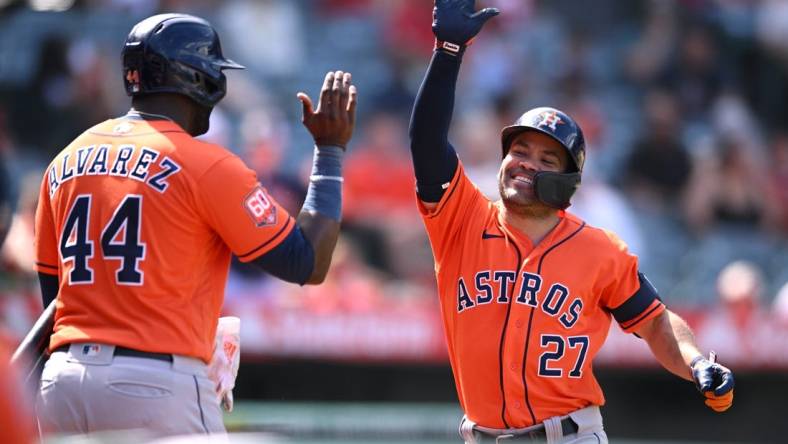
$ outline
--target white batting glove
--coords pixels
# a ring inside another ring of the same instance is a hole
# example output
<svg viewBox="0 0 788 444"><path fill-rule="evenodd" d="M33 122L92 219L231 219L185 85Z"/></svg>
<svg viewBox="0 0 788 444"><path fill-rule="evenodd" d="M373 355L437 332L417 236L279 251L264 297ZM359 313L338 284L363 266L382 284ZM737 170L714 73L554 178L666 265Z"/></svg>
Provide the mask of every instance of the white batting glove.
<svg viewBox="0 0 788 444"><path fill-rule="evenodd" d="M208 370L208 376L215 384L216 392L223 409L229 413L233 410L233 395L232 391L235 385L240 359L240 319L236 317L221 317L218 322L215 339L214 352Z"/></svg>

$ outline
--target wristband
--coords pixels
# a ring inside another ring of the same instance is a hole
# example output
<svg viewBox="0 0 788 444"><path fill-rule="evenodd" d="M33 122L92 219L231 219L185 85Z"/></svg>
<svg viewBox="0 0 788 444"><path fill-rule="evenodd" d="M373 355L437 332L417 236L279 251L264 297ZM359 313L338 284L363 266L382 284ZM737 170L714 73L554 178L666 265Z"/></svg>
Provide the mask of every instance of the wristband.
<svg viewBox="0 0 788 444"><path fill-rule="evenodd" d="M304 204L302 210L317 212L337 221L341 220L342 192L342 162L345 151L339 146L318 145L314 151L313 168Z"/></svg>
<svg viewBox="0 0 788 444"><path fill-rule="evenodd" d="M467 43L462 45L450 42L445 41L441 41L436 39L435 44L435 50L439 50L454 56L461 56L464 52L468 44Z"/></svg>
<svg viewBox="0 0 788 444"><path fill-rule="evenodd" d="M705 359L703 355L699 355L692 359L689 367L694 370L694 366L700 361L704 359Z"/></svg>

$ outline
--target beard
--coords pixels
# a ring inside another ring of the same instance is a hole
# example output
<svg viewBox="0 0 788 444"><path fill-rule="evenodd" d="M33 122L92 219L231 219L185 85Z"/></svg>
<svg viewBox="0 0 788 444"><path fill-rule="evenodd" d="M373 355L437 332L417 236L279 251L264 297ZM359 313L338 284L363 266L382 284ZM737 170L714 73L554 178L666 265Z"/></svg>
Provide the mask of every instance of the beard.
<svg viewBox="0 0 788 444"><path fill-rule="evenodd" d="M516 215L531 218L543 219L555 213L556 209L540 201L536 196L534 191L527 195L511 186L507 187L504 183L504 174L502 169L499 174L498 187L502 202L506 209Z"/></svg>

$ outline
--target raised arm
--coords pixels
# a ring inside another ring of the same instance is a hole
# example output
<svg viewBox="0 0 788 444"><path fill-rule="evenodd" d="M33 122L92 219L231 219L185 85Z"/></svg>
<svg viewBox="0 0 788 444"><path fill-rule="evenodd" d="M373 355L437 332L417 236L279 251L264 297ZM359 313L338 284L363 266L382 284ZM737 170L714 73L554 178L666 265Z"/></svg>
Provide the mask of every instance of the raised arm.
<svg viewBox="0 0 788 444"><path fill-rule="evenodd" d="M417 190L419 198L428 209L434 208L442 196L445 188L445 184L450 181L457 167L457 159L455 151L448 141L448 134L453 111L456 85L462 56L468 43L477 34L488 19L498 14L498 9L488 8L475 12L475 0L435 0L432 29L436 37L436 48L415 101L410 124L411 150L417 182Z"/></svg>
<svg viewBox="0 0 788 444"><path fill-rule="evenodd" d="M342 195L342 164L346 146L350 139L354 128L357 99L356 87L351 84L351 74L340 71L326 73L316 110L308 95L302 92L297 95L303 106L302 122L313 136L315 143L312 171L305 201L297 218L297 226L284 241L267 253L253 261L262 269L284 280L301 284L318 284L323 282L328 271L340 228Z"/></svg>
<svg viewBox="0 0 788 444"><path fill-rule="evenodd" d="M311 99L304 93L299 93L298 97L303 103L303 123L311 133L315 141L314 162L306 199L297 218L298 225L314 249L314 268L307 282L314 284L323 282L328 271L340 228L342 187L342 163L347 144L351 138L355 123L355 113L357 102L357 88L351 84L351 74L340 71L326 73L317 109L314 109Z"/></svg>

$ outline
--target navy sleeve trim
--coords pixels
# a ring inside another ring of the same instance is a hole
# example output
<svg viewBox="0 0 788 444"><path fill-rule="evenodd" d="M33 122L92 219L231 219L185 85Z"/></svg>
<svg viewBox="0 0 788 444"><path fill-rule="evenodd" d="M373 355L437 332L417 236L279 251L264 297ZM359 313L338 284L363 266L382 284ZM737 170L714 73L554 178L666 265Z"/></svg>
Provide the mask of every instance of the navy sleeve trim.
<svg viewBox="0 0 788 444"><path fill-rule="evenodd" d="M284 224L276 234L262 244L256 247L250 251L242 254L237 255L239 259L243 260L243 259L254 254L258 251L268 246L272 242L278 239L281 234L295 224L295 220L291 217L289 217L287 223Z"/></svg>
<svg viewBox="0 0 788 444"><path fill-rule="evenodd" d="M417 177L416 189L418 197L423 201L428 202L439 202L449 187L452 178L457 171L458 163L458 159L455 151L451 145L448 145L448 149L445 153L446 157L445 161L429 163L425 166L419 168L423 174L421 176L429 176L433 179L441 177L447 177L450 179L437 183L426 183ZM418 156L414 156L414 163L416 158Z"/></svg>
<svg viewBox="0 0 788 444"><path fill-rule="evenodd" d="M42 268L52 269L53 271L57 271L59 267L51 265L39 262L35 262L36 265Z"/></svg>
<svg viewBox="0 0 788 444"><path fill-rule="evenodd" d="M638 279L640 283L639 289L625 302L620 306L611 311L614 317L619 324L624 324L639 316L656 300L661 300L656 289L645 276L642 272L638 272Z"/></svg>
<svg viewBox="0 0 788 444"><path fill-rule="evenodd" d="M450 193L445 198L441 197L441 200L438 201L438 205L435 210L424 216L428 218L433 218L439 215L445 207L452 196L459 186L459 180L465 180L460 177L459 167L458 168L451 179L448 183L446 188L444 190L444 194L447 190Z"/></svg>
<svg viewBox="0 0 788 444"><path fill-rule="evenodd" d="M315 258L313 246L305 236L297 224L295 227L281 243L269 251L252 261L256 265L272 275L285 281L302 285L306 283L314 270Z"/></svg>

